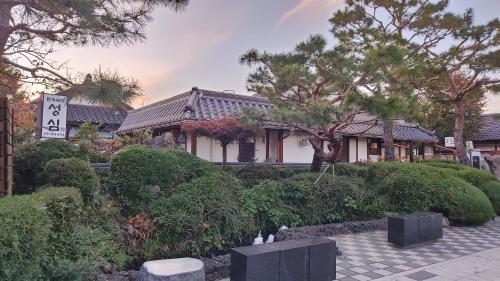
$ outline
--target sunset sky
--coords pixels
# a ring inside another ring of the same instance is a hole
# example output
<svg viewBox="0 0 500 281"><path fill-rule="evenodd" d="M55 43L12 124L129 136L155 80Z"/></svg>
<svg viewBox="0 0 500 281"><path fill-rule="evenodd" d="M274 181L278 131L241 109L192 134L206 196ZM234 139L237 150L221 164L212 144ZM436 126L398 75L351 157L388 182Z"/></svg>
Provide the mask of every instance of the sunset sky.
<svg viewBox="0 0 500 281"><path fill-rule="evenodd" d="M250 69L239 64L238 60L241 54L252 48L274 52L291 50L299 42L305 39L311 34L323 34L332 42L332 36L328 33L329 25L328 20L334 11L342 7L343 0L192 0L185 11L177 13L164 8L155 11L154 20L146 28L147 40L128 46L104 48L93 47L81 48L59 48L53 56L58 61L66 61L71 73L89 72L98 67L115 70L123 75L133 77L141 82L145 95L133 104L138 107L190 90L194 86L214 90L232 90L242 94L247 94L246 79ZM481 23L498 16L500 9L500 0L451 0L450 9L457 12L470 7L474 9L476 22ZM500 112L500 95L489 98L486 112Z"/></svg>

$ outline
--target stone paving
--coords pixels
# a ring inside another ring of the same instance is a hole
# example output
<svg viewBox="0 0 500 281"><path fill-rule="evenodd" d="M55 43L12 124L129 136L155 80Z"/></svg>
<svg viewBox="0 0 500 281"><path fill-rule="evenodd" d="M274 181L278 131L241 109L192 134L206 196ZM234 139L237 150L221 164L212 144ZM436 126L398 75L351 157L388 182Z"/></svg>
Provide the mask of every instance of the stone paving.
<svg viewBox="0 0 500 281"><path fill-rule="evenodd" d="M344 254L337 261L337 280L348 281L361 281L378 279L383 280L425 280L429 279L438 280L477 280L475 279L462 279L453 275L446 275L450 271L436 271L434 267L430 270L422 270L429 266L437 266L441 263L454 260L492 249L500 249L500 219L482 226L476 227L451 227L444 229L444 237L436 242L407 249L398 248L387 242L387 232L380 231L351 235L343 235L330 238L337 241L338 246ZM476 279L479 280L500 280L500 275L495 279ZM496 267L500 269L500 263L496 263Z"/></svg>
<svg viewBox="0 0 500 281"><path fill-rule="evenodd" d="M405 249L398 248L387 242L387 231L379 231L357 234L341 235L329 238L337 240L337 245L344 254L337 258L337 280L346 281L363 281L367 280L392 281L452 280L491 281L500 280L500 217L495 220L480 227L449 227L444 229L444 237L436 242ZM229 281L228 278L221 281Z"/></svg>

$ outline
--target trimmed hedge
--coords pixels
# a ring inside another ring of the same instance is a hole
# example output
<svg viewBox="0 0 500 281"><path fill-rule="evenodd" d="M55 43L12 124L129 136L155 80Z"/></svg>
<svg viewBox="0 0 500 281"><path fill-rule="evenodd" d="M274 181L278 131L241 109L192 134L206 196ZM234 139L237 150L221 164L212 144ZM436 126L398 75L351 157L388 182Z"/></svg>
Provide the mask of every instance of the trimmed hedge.
<svg viewBox="0 0 500 281"><path fill-rule="evenodd" d="M439 168L449 174L457 177L462 179L471 184L477 187L483 191L490 200L495 210L496 214L500 214L500 181L498 181L494 175L489 172L482 170L462 165L456 162L444 162L426 161L421 163L431 166Z"/></svg>
<svg viewBox="0 0 500 281"><path fill-rule="evenodd" d="M264 180L252 188L244 191L242 196L245 210L252 215L260 228L266 233L274 231L282 225L297 226L359 220L366 220L380 217L384 214L380 202L367 190L363 178L336 176L334 181L330 175L324 175L315 185L314 183L321 173L304 172L280 181Z"/></svg>
<svg viewBox="0 0 500 281"><path fill-rule="evenodd" d="M484 193L476 187L439 169L430 166L425 164L385 163L377 163L369 166L368 171L368 178L369 182L380 196L388 203L389 210L400 212L433 211L441 212L448 217L451 223L459 225L472 225L485 223L494 217L494 212L491 203Z"/></svg>
<svg viewBox="0 0 500 281"><path fill-rule="evenodd" d="M70 158L79 156L78 152L72 145L65 141L52 139L36 143L27 143L16 146L13 153L14 157L14 192L17 194L27 194L35 191L36 187L40 186L44 184L43 178L40 177L40 173L42 172L47 162L53 159Z"/></svg>
<svg viewBox="0 0 500 281"><path fill-rule="evenodd" d="M43 175L46 179L47 184L53 186L69 186L78 188L80 190L83 200L87 205L91 204L100 188L99 180L95 172L87 161L75 158L69 158L67 159L56 159L48 161L43 173Z"/></svg>
<svg viewBox="0 0 500 281"><path fill-rule="evenodd" d="M242 183L246 188L250 188L257 184L259 181L266 180L279 180L290 177L298 173L305 172L305 170L288 168L278 168L271 165L255 165L251 164L241 168L228 168L228 170L234 174Z"/></svg>
<svg viewBox="0 0 500 281"><path fill-rule="evenodd" d="M217 170L211 163L193 156L186 152L164 149L154 150L146 148L142 146L130 146L119 151L112 157L111 167L110 184L115 194L122 204L123 210L126 215L134 215L139 213L148 212L151 202L156 198L160 196L167 196L171 194L183 183L187 182L193 178L202 176ZM159 193L149 191L147 186L154 187L159 186Z"/></svg>
<svg viewBox="0 0 500 281"><path fill-rule="evenodd" d="M115 241L116 237L112 234L100 228L93 228L85 224L82 216L86 215L83 209L83 203L79 190L72 187L48 187L29 195L16 196L0 199L0 262L0 280L50 280L75 281L94 280L96 275L100 271L99 267L106 263L114 264L117 268L121 268L128 259L124 252Z"/></svg>
<svg viewBox="0 0 500 281"><path fill-rule="evenodd" d="M242 240L245 235L253 230L246 215L243 211L239 195L241 186L238 180L222 171L202 176L180 186L178 191L169 197L161 197L155 200L151 212L156 228L148 247L153 253L148 253L148 257L196 256L213 254L218 252L238 241Z"/></svg>
<svg viewBox="0 0 500 281"><path fill-rule="evenodd" d="M0 280L42 280L43 276L44 264L46 261L46 252L48 245L48 239L52 222L47 214L32 197L26 196L16 196L8 198L0 199Z"/></svg>

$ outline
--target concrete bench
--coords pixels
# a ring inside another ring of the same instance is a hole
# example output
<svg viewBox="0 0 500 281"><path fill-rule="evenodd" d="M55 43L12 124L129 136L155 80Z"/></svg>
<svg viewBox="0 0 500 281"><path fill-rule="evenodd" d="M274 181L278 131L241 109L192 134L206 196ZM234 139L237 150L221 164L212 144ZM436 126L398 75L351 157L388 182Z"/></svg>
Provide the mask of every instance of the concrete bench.
<svg viewBox="0 0 500 281"><path fill-rule="evenodd" d="M413 214L408 214L392 216L388 217L388 242L394 243L396 246L405 247L412 246L439 239L443 237L443 231L442 222L443 218L442 214L436 213L417 213Z"/></svg>
<svg viewBox="0 0 500 281"><path fill-rule="evenodd" d="M259 245L235 248L231 249L231 281L330 281L336 279L336 242L332 240L321 238L308 238L310 239L291 240Z"/></svg>
<svg viewBox="0 0 500 281"><path fill-rule="evenodd" d="M137 281L205 281L205 274L203 264L200 260L189 258L180 258L178 259L172 259L148 261L143 264L137 276Z"/></svg>

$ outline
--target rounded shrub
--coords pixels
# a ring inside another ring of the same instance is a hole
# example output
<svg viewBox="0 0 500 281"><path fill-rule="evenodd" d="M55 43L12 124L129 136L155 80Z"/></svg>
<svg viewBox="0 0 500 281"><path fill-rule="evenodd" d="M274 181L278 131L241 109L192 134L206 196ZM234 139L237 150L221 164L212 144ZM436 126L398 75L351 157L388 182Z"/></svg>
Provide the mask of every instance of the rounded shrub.
<svg viewBox="0 0 500 281"><path fill-rule="evenodd" d="M459 178L479 188L490 200L497 214L500 214L500 183L492 173L482 170L463 165L456 162L438 162L430 161L428 162L421 162L427 165L434 167L439 168L444 172Z"/></svg>
<svg viewBox="0 0 500 281"><path fill-rule="evenodd" d="M51 226L51 221L48 215L33 199L28 196L16 196L8 198L0 199L0 280L44 280L44 265L48 257L46 253Z"/></svg>
<svg viewBox="0 0 500 281"><path fill-rule="evenodd" d="M218 170L213 164L182 151L165 149L154 150L146 148L142 146L130 146L119 151L113 156L111 164L111 172L109 180L111 187L122 204L123 210L127 215L134 215L143 212L148 212L152 200L160 196L169 195L175 191L179 185L192 179L212 172Z"/></svg>
<svg viewBox="0 0 500 281"><path fill-rule="evenodd" d="M357 164L347 163L338 163L336 164L335 165L335 172L336 174L341 176L358 177L364 178L368 175L367 174L368 171L366 166L361 166Z"/></svg>
<svg viewBox="0 0 500 281"><path fill-rule="evenodd" d="M487 197L477 188L468 183L441 170L425 164L387 163L377 163L369 166L368 175L369 184L374 187L376 191L388 204L389 210L400 212L434 211L442 213L449 218L451 223L461 225L471 225L484 223L489 220L494 216L493 207ZM465 211L469 215L463 215Z"/></svg>
<svg viewBox="0 0 500 281"><path fill-rule="evenodd" d="M14 167L14 193L19 194L24 194L34 192L37 187L45 184L44 179L40 175L48 161L55 159L78 157L78 153L72 145L63 140L48 140L37 143L28 143L19 145L14 147L13 157Z"/></svg>
<svg viewBox="0 0 500 281"><path fill-rule="evenodd" d="M243 210L239 194L241 186L238 180L222 171L197 178L180 186L178 191L169 197L162 197L154 201L151 215L156 228L152 239L157 243L155 247L149 247L157 253L149 253L148 256L196 256L212 254L222 250L237 241L241 241L245 234L252 230L247 217Z"/></svg>
<svg viewBox="0 0 500 281"><path fill-rule="evenodd" d="M100 186L99 180L94 170L90 166L89 162L76 158L70 158L66 159L56 159L48 161L44 170L43 174L46 179L47 184L53 186L68 186L77 188L81 193L83 199L86 204L92 203L96 193L98 193Z"/></svg>

